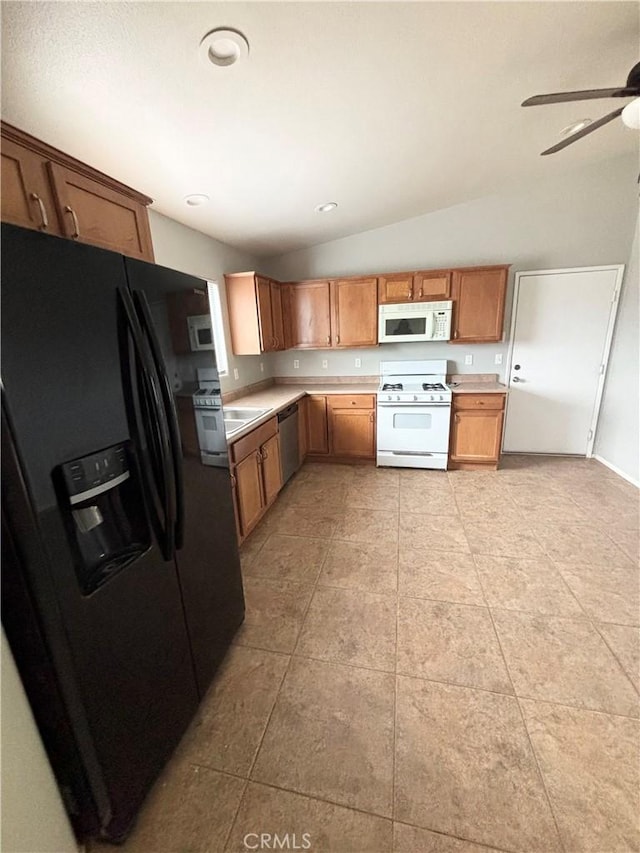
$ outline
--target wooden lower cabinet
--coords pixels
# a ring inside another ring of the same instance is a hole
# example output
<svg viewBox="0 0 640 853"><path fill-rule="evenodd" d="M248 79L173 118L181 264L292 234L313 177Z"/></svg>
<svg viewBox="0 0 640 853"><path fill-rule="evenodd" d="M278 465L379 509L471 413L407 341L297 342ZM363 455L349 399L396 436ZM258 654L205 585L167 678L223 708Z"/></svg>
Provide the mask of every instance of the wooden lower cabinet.
<svg viewBox="0 0 640 853"><path fill-rule="evenodd" d="M309 455L327 455L329 451L327 407L327 396L310 395L307 399L308 437L308 444L307 451Z"/></svg>
<svg viewBox="0 0 640 853"><path fill-rule="evenodd" d="M279 434L278 433L261 446L262 468L262 476L263 490L265 502L265 508L268 508L275 498L282 487L282 478Z"/></svg>
<svg viewBox="0 0 640 853"><path fill-rule="evenodd" d="M301 465L308 453L308 397L304 395L298 402L298 435L299 461Z"/></svg>
<svg viewBox="0 0 640 853"><path fill-rule="evenodd" d="M330 456L340 458L354 458L371 459L375 457L375 410L371 402L373 398L366 395L358 395L358 398L351 398L347 395L335 395L327 398L329 417L329 432Z"/></svg>
<svg viewBox="0 0 640 853"><path fill-rule="evenodd" d="M261 458L259 450L254 452L237 464L233 472L235 479L235 488L240 526L240 534L244 538L257 523L263 513L265 505L263 496Z"/></svg>
<svg viewBox="0 0 640 853"><path fill-rule="evenodd" d="M505 394L465 395L453 397L453 406L450 441L449 468L453 469L476 468L497 468L500 455L504 415Z"/></svg>

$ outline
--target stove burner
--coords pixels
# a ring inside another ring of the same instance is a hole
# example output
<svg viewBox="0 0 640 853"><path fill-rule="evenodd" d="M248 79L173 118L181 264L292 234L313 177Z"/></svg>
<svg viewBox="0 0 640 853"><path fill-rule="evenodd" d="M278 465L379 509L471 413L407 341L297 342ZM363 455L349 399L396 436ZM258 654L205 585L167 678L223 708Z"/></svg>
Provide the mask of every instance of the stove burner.
<svg viewBox="0 0 640 853"><path fill-rule="evenodd" d="M425 391L443 391L447 390L442 383L423 383L421 388Z"/></svg>
<svg viewBox="0 0 640 853"><path fill-rule="evenodd" d="M385 383L382 388L383 391L402 391L403 387L402 383L393 384L389 383Z"/></svg>

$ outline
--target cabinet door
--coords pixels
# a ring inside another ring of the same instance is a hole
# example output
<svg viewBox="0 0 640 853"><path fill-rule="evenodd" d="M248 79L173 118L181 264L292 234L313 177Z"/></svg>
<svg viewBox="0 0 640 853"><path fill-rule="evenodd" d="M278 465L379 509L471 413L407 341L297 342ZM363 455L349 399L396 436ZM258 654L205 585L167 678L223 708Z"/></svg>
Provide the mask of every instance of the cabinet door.
<svg viewBox="0 0 640 853"><path fill-rule="evenodd" d="M478 411L466 410L454 411L451 433L450 454L452 461L483 462L498 462L501 444L503 412L498 410L486 410Z"/></svg>
<svg viewBox="0 0 640 853"><path fill-rule="evenodd" d="M272 320L272 326L275 344L274 349L279 350L283 350L286 348L285 343L285 338L281 286L278 282L270 281L270 293Z"/></svg>
<svg viewBox="0 0 640 853"><path fill-rule="evenodd" d="M328 435L327 408L327 401L325 396L318 396L314 395L308 397L307 404L308 430L308 454L328 454L329 450Z"/></svg>
<svg viewBox="0 0 640 853"><path fill-rule="evenodd" d="M282 312L283 332L283 349L288 349L293 346L292 337L291 314L291 293L293 285L289 283L281 283L280 290Z"/></svg>
<svg viewBox="0 0 640 853"><path fill-rule="evenodd" d="M375 454L375 415L373 410L355 408L351 409L339 408L341 402L332 400L329 410L329 422L330 450L331 456L342 457L373 458Z"/></svg>
<svg viewBox="0 0 640 853"><path fill-rule="evenodd" d="M292 348L306 348L313 349L331 347L330 294L329 282L324 281L318 282L306 282L292 285L290 292L290 304L291 342Z"/></svg>
<svg viewBox="0 0 640 853"><path fill-rule="evenodd" d="M300 465L304 460L308 451L308 397L305 396L298 401L298 435L299 457Z"/></svg>
<svg viewBox="0 0 640 853"><path fill-rule="evenodd" d="M404 303L413 300L413 283L414 277L412 272L378 277L378 300L380 304L393 303Z"/></svg>
<svg viewBox="0 0 640 853"><path fill-rule="evenodd" d="M153 262L153 252L146 208L138 202L72 170L55 163L49 163L49 171L65 236L80 241Z"/></svg>
<svg viewBox="0 0 640 853"><path fill-rule="evenodd" d="M454 270L452 280L452 298L454 302L452 342L494 342L502 340L508 266L486 268L472 268L464 270Z"/></svg>
<svg viewBox="0 0 640 853"><path fill-rule="evenodd" d="M262 465L265 505L269 506L276 497L282 486L282 479L279 434L276 434L261 446Z"/></svg>
<svg viewBox="0 0 640 853"><path fill-rule="evenodd" d="M60 235L61 231L46 169L46 160L38 154L8 139L3 137L1 155L2 163L0 172L1 186L1 217L3 221L27 228L41 230L45 232Z"/></svg>
<svg viewBox="0 0 640 853"><path fill-rule="evenodd" d="M339 280L331 282L332 332L332 345L339 348L377 345L377 322L378 318L377 303L377 282L375 278L361 279Z"/></svg>
<svg viewBox="0 0 640 853"><path fill-rule="evenodd" d="M451 271L447 270L441 271L423 271L419 272L414 276L413 285L414 301L442 300L449 299L451 294Z"/></svg>
<svg viewBox="0 0 640 853"><path fill-rule="evenodd" d="M273 325L271 295L271 283L268 279L256 275L255 280L256 295L261 342L261 350L265 352L276 350L275 334Z"/></svg>
<svg viewBox="0 0 640 853"><path fill-rule="evenodd" d="M263 496L262 477L262 461L259 451L255 451L236 465L235 472L238 510L242 535L246 536L259 520L263 513L265 505Z"/></svg>

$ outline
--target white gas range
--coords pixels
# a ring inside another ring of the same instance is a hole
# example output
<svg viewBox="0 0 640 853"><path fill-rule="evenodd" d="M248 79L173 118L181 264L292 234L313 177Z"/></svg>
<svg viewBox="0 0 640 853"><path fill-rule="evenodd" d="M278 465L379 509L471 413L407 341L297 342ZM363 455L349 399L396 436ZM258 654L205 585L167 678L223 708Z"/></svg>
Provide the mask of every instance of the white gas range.
<svg viewBox="0 0 640 853"><path fill-rule="evenodd" d="M446 384L447 360L422 360L418 361L384 361L380 363L381 379L377 395L377 465L381 466L447 469L452 392Z"/></svg>

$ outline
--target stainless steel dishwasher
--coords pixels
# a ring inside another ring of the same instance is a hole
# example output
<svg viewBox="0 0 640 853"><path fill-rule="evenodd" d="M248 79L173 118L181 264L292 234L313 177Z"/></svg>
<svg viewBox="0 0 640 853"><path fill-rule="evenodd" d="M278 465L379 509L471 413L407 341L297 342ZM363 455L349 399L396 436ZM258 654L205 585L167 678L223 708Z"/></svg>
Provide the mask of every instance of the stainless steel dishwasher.
<svg viewBox="0 0 640 853"><path fill-rule="evenodd" d="M298 404L294 403L278 414L278 422L280 438L281 467L283 486L297 470L299 466L298 421Z"/></svg>

